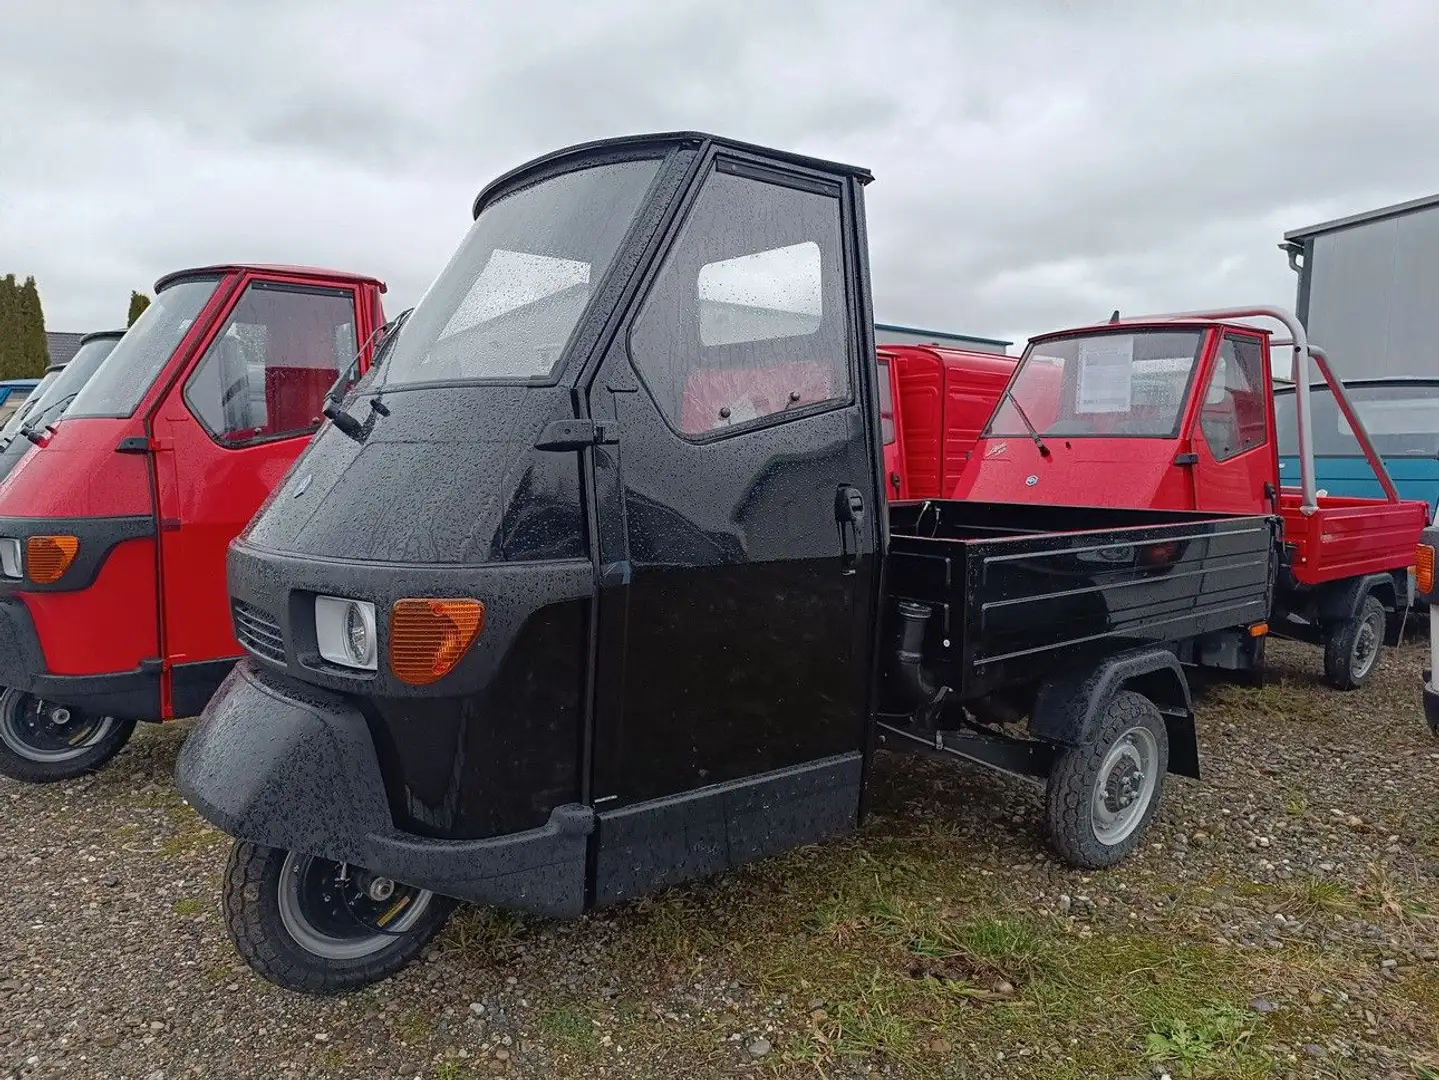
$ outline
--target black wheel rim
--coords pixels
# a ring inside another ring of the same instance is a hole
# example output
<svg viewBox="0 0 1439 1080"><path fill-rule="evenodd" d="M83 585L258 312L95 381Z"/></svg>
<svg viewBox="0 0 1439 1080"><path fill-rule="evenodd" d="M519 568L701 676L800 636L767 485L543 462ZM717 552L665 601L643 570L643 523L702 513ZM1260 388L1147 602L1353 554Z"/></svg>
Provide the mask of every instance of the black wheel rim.
<svg viewBox="0 0 1439 1080"><path fill-rule="evenodd" d="M319 958L339 961L361 959L393 945L420 921L434 898L431 892L379 878L358 867L292 852L287 855L281 871L278 893L279 911L283 925L298 945Z"/></svg>
<svg viewBox="0 0 1439 1080"><path fill-rule="evenodd" d="M115 722L113 717L96 715L83 710L60 706L30 694L11 693L0 712L0 740L15 753L28 760L41 763L55 763L69 761L83 756L108 735Z"/></svg>

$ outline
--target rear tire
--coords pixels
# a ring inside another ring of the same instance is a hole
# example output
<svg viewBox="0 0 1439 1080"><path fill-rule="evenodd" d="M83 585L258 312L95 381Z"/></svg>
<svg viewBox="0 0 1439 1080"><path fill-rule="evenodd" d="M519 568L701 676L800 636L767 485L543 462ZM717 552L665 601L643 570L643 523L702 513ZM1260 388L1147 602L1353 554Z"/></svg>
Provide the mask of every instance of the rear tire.
<svg viewBox="0 0 1439 1080"><path fill-rule="evenodd" d="M95 771L107 763L126 745L134 731L136 721L94 715L79 709L61 707L14 688L6 688L0 696L0 774L26 783L49 783L79 778Z"/></svg>
<svg viewBox="0 0 1439 1080"><path fill-rule="evenodd" d="M1166 725L1156 706L1149 699L1134 691L1120 690L1109 703L1089 743L1062 750L1051 768L1046 796L1046 818L1050 840L1057 853L1073 866L1089 869L1109 868L1124 860L1138 847L1158 808L1168 770L1169 747Z"/></svg>
<svg viewBox="0 0 1439 1080"><path fill-rule="evenodd" d="M1357 615L1336 625L1330 630L1325 642L1324 664L1326 680L1336 689L1347 691L1361 687L1379 666L1386 633L1387 613L1382 603L1372 595L1367 595Z"/></svg>
<svg viewBox="0 0 1439 1080"><path fill-rule="evenodd" d="M238 840L233 847L226 870L223 895L224 916L237 949L252 969L268 980L287 989L316 995L341 994L384 980L411 963L441 928L456 902L427 891L376 878L360 868ZM373 893L375 900L366 883L378 883Z"/></svg>

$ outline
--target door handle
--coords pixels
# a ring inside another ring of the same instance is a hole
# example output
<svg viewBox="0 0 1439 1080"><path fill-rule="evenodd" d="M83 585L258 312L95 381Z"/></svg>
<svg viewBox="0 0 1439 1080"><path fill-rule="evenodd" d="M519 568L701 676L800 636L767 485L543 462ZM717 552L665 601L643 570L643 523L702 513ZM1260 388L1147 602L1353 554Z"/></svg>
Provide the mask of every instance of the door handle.
<svg viewBox="0 0 1439 1080"><path fill-rule="evenodd" d="M836 492L835 513L841 540L841 565L843 575L853 575L856 570L861 531L865 514L864 498L861 490L849 485L841 485Z"/></svg>

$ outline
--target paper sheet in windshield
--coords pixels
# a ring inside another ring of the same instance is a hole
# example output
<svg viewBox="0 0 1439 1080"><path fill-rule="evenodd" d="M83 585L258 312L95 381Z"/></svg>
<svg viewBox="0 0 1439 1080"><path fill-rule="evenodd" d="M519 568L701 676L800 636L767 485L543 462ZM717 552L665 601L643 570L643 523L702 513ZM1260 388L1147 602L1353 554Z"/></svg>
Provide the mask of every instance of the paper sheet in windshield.
<svg viewBox="0 0 1439 1080"><path fill-rule="evenodd" d="M1127 335L1107 335L1102 338L1079 342L1077 355L1078 370L1076 413L1116 413L1129 411L1132 403L1132 372L1134 337Z"/></svg>

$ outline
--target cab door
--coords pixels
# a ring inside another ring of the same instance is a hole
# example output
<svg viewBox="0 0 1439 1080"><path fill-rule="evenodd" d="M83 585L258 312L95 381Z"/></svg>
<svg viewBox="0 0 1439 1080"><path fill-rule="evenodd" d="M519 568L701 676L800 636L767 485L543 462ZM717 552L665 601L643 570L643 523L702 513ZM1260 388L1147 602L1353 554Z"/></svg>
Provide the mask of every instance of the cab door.
<svg viewBox="0 0 1439 1080"><path fill-rule="evenodd" d="M369 327L359 325L355 290L296 279L247 278L198 359L176 380L161 400L154 417L161 554L161 643L167 676L161 693L165 719L192 714L201 708L241 651L231 629L225 567L226 547L251 518L320 425L324 394L355 354Z"/></svg>
<svg viewBox="0 0 1439 1080"><path fill-rule="evenodd" d="M885 481L887 497L901 501L910 497L906 474L906 445L896 365L889 354L880 351L878 358L878 374L877 387L879 395Z"/></svg>
<svg viewBox="0 0 1439 1080"><path fill-rule="evenodd" d="M592 799L599 816L595 902L603 903L852 828L857 817L867 716L879 519L885 512L873 353L856 312L857 265L848 242L853 186L719 156L707 166L701 188L627 329L608 352L589 391L592 416L612 422L617 441L596 452L600 578Z"/></svg>
<svg viewBox="0 0 1439 1080"><path fill-rule="evenodd" d="M1197 405L1192 442L1196 510L1226 513L1258 513L1278 511L1275 501L1278 464L1264 340L1232 331L1221 339Z"/></svg>

